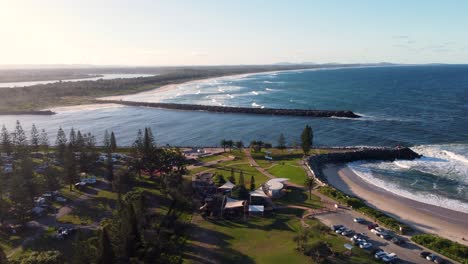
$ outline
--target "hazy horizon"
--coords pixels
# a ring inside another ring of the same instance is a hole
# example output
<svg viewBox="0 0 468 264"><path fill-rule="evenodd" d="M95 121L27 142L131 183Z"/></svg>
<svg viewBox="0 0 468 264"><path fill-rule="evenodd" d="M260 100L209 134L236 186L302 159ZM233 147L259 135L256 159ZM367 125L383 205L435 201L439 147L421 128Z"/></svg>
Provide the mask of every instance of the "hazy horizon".
<svg viewBox="0 0 468 264"><path fill-rule="evenodd" d="M385 3L370 1L349 2L335 1L309 1L297 0L286 3L277 1L237 1L233 3L222 3L207 0L194 2L176 1L94 1L86 0L77 2L53 0L40 1L24 0L13 1L3 0L0 4L0 24L0 35L7 40L0 43L1 64L81 64L119 66L249 65L273 64L280 62L313 62L319 64L332 62L345 63L372 63L387 62L409 64L444 63L459 64L468 63L468 35L464 34L468 19L464 12L468 7L468 3L457 1L446 1L442 4L436 1L394 1Z"/></svg>

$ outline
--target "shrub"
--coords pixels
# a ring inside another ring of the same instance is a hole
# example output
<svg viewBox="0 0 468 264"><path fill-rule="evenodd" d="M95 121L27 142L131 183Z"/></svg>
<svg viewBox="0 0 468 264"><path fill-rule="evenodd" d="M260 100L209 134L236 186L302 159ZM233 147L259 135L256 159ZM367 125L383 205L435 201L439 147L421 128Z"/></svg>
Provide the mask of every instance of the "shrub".
<svg viewBox="0 0 468 264"><path fill-rule="evenodd" d="M28 254L21 257L17 261L13 261L12 263L25 264L59 264L64 262L64 260L60 252L58 251L44 251L40 252L36 251L32 251L32 252Z"/></svg>
<svg viewBox="0 0 468 264"><path fill-rule="evenodd" d="M330 186L324 186L319 188L319 191L323 194L341 203L351 207L356 210L372 218L377 222L383 225L392 230L399 232L401 227L403 232L410 231L411 229L410 227L383 213L373 208L366 205L361 199L354 197L350 197L342 192Z"/></svg>
<svg viewBox="0 0 468 264"><path fill-rule="evenodd" d="M412 237L411 239L415 242L423 246L435 251L452 259L458 261L463 264L468 264L468 246L463 245L454 241L436 236L437 235L425 234L420 234Z"/></svg>

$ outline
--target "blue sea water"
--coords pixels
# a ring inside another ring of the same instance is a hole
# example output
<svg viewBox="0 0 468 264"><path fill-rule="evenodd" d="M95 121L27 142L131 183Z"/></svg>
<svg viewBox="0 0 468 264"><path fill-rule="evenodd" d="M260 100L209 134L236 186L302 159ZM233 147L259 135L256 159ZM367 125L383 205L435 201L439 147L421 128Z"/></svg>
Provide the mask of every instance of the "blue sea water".
<svg viewBox="0 0 468 264"><path fill-rule="evenodd" d="M351 110L362 115L362 119L316 119L301 117L287 117L179 111L149 108L107 106L58 109L58 114L53 116L0 116L0 122L12 129L17 118L27 129L34 123L41 128L45 128L53 139L59 126L68 129L75 127L102 136L105 129L114 130L121 145L131 144L139 127L151 126L159 144L182 145L217 145L222 138L247 141L258 139L275 143L280 133L284 133L289 144L298 143L300 131L307 123L314 128L314 144L322 146L340 146L349 145L384 146L407 145L425 155L423 159L411 162L373 163L355 163L348 165L361 177L386 189L417 200L468 212L468 65L435 65L430 66L405 66L354 68L277 72L225 77L182 84L163 92L149 92L128 96L124 100L258 107Z"/></svg>

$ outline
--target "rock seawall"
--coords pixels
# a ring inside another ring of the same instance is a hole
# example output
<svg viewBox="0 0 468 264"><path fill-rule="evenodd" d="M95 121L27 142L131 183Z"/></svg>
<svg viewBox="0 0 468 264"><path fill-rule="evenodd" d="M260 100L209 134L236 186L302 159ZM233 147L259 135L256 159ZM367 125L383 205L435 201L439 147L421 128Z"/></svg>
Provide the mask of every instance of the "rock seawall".
<svg viewBox="0 0 468 264"><path fill-rule="evenodd" d="M32 111L0 111L0 115L52 115L56 114L55 112L48 110L39 111L35 111L31 110Z"/></svg>
<svg viewBox="0 0 468 264"><path fill-rule="evenodd" d="M180 110L199 111L204 111L224 113L235 113L250 114L273 115L294 116L317 117L333 117L356 118L360 118L360 116L351 111L341 110L317 110L295 109L260 108L236 107L220 106L185 104L163 103L137 102L113 100L100 100L99 103L112 103L130 106L150 107Z"/></svg>
<svg viewBox="0 0 468 264"><path fill-rule="evenodd" d="M333 153L317 155L313 156L308 159L308 166L311 171L315 175L316 179L322 183L327 183L327 179L323 173L323 168L326 164L333 163L345 163L363 160L372 160L393 161L397 159L408 160L413 160L422 156L409 148L405 147L406 148L365 148L357 150L353 150L348 152Z"/></svg>

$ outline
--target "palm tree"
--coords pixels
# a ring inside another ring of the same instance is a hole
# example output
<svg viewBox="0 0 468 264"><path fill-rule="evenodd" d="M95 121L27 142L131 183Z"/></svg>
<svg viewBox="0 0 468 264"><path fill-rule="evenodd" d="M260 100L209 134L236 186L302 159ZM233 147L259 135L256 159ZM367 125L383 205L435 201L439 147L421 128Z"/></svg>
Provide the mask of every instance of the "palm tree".
<svg viewBox="0 0 468 264"><path fill-rule="evenodd" d="M311 200L312 191L316 185L316 183L314 179L310 177L307 177L304 183L304 185L308 188L309 192L309 199Z"/></svg>
<svg viewBox="0 0 468 264"><path fill-rule="evenodd" d="M222 139L220 143L220 144L223 148L225 153L226 150L227 142L227 140L226 139Z"/></svg>

